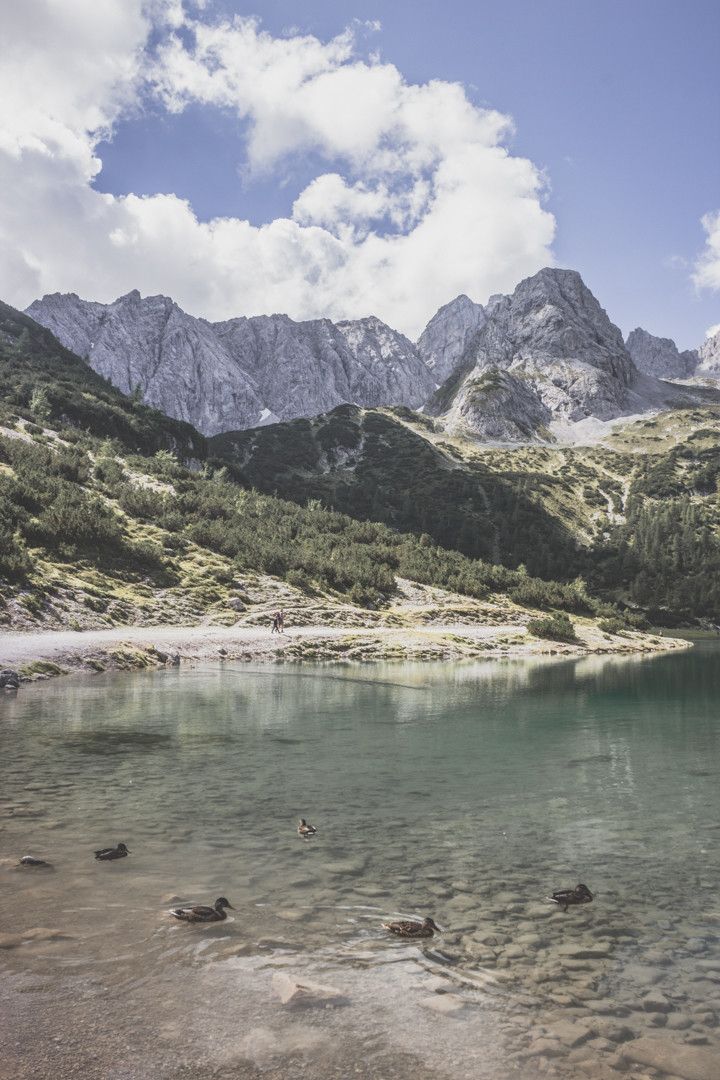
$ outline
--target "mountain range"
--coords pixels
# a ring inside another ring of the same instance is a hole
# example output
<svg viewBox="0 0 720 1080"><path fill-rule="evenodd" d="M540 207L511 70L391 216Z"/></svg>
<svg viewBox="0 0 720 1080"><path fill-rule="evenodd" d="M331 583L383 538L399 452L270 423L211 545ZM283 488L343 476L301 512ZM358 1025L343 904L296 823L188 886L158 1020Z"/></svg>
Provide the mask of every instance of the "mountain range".
<svg viewBox="0 0 720 1080"><path fill-rule="evenodd" d="M208 436L323 413L344 402L362 406L401 405L428 412L449 432L497 442L544 441L586 419L605 421L628 415L720 400L718 388L699 384L720 375L720 333L697 351L679 352L673 342L638 328L625 340L576 271L547 267L519 284L511 296L495 295L483 306L462 295L437 311L415 344L374 316L334 323L327 319L298 322L285 315L239 317L216 323L191 316L165 296L141 297L137 289L107 305L84 300L73 294L50 294L30 304L27 313L122 391L132 394L177 419L188 421Z"/></svg>

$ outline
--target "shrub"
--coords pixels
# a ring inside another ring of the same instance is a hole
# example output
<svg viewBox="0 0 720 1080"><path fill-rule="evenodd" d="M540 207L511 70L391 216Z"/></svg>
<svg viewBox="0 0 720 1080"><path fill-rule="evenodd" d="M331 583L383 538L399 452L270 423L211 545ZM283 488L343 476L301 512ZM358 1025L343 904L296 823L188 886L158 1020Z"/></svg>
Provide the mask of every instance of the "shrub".
<svg viewBox="0 0 720 1080"><path fill-rule="evenodd" d="M529 620L528 631L538 638L569 643L576 643L578 639L573 625L567 614L560 612L556 612L551 615L540 619Z"/></svg>
<svg viewBox="0 0 720 1080"><path fill-rule="evenodd" d="M22 581L26 578L32 567L32 562L27 552L23 541L8 525L0 524L0 578L13 582Z"/></svg>
<svg viewBox="0 0 720 1080"><path fill-rule="evenodd" d="M102 457L97 462L95 468L95 478L109 489L114 490L125 481L125 472L122 465L114 457Z"/></svg>
<svg viewBox="0 0 720 1080"><path fill-rule="evenodd" d="M167 495L152 488L143 486L135 486L131 484L124 484L116 491L116 496L121 507L127 514L138 519L155 521L161 517L169 505L169 500Z"/></svg>
<svg viewBox="0 0 720 1080"><path fill-rule="evenodd" d="M308 594L313 591L312 581L307 573L301 569L294 568L287 571L285 575L285 580L292 586Z"/></svg>

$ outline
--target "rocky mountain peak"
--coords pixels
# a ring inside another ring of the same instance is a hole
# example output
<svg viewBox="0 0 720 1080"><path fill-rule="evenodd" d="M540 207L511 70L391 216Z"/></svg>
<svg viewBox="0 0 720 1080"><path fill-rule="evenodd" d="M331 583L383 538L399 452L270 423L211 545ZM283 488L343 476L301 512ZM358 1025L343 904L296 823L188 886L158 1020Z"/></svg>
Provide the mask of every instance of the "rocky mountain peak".
<svg viewBox="0 0 720 1080"><path fill-rule="evenodd" d="M636 328L627 336L626 347L639 371L661 379L685 378L693 374L698 362L698 355L696 351L690 350L681 353L672 339L656 336L641 328Z"/></svg>
<svg viewBox="0 0 720 1080"><path fill-rule="evenodd" d="M678 391L638 371L618 330L576 271L557 268L545 268L519 284L512 295L493 299L485 320L466 353L461 370L462 377L451 379L439 390L427 408L436 415L444 416L449 429L485 438L515 441L520 437L541 437L554 421L566 426L589 418L604 420L686 401L692 394Z"/></svg>
<svg viewBox="0 0 720 1080"><path fill-rule="evenodd" d="M417 342L417 348L421 357L433 373L438 383L442 383L453 374L461 362L468 346L485 320L485 309L462 293L440 309L430 321Z"/></svg>
<svg viewBox="0 0 720 1080"><path fill-rule="evenodd" d="M720 328L715 333L708 337L700 347L698 351L698 374L707 374L715 377L720 375Z"/></svg>

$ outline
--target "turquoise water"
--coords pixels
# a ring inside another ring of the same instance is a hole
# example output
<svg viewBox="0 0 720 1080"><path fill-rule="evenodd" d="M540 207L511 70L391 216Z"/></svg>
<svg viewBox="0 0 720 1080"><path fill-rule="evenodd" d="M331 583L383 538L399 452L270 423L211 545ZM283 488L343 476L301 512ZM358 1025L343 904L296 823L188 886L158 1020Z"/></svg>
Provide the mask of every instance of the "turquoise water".
<svg viewBox="0 0 720 1080"><path fill-rule="evenodd" d="M650 659L525 660L471 664L250 668L238 665L50 681L0 697L0 901L3 918L1 1047L12 1076L152 1077L257 1076L477 1077L598 1076L626 1068L621 1057L635 1039L650 1037L719 1057L720 971L720 786L719 649L712 642L685 653ZM211 902L221 894L231 899L233 919L214 927L177 926L165 912L175 902ZM428 942L389 941L379 924L395 914L432 914L444 933ZM280 1002L278 976L330 985L343 998L305 1007ZM595 903L563 914L543 901L549 892L581 881L595 893ZM133 853L119 863L97 864L92 851L123 840ZM28 852L54 862L53 871L15 869L16 859ZM302 842L294 831L299 815L319 825L317 838Z"/></svg>

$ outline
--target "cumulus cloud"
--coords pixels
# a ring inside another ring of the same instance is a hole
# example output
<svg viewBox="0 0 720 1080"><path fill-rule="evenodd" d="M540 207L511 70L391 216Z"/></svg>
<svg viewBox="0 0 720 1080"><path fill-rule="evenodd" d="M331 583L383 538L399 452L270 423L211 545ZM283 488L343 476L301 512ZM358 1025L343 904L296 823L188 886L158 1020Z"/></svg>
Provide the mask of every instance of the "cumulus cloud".
<svg viewBox="0 0 720 1080"><path fill-rule="evenodd" d="M720 334L720 323L718 323L713 325L708 328L705 334L705 339L708 340L714 337L718 334Z"/></svg>
<svg viewBox="0 0 720 1080"><path fill-rule="evenodd" d="M693 280L696 286L700 288L720 289L720 210L706 214L702 219L702 224L706 234L706 247L696 261L693 274Z"/></svg>
<svg viewBox="0 0 720 1080"><path fill-rule="evenodd" d="M300 32L274 38L252 17L213 22L203 3L183 7L180 0L34 0L15 7L4 27L7 54L14 58L0 74L0 183L5 196L0 214L0 295L21 307L46 291L62 290L105 301L131 289L168 293L189 311L211 318L284 311L295 317L358 317L372 312L414 337L438 307L462 291L481 301L552 261L553 217L543 206L543 177L531 161L510 154L511 119L497 111L476 106L459 83L409 84L394 65L359 55L356 26L328 42ZM237 148L249 177L270 183L296 156L321 163L313 180L296 194L290 216L257 226L233 217L200 222L188 202L171 193L114 197L91 186L101 167L96 148L120 118L139 114L150 95L172 114L196 103L231 111L244 121L245 142Z"/></svg>

